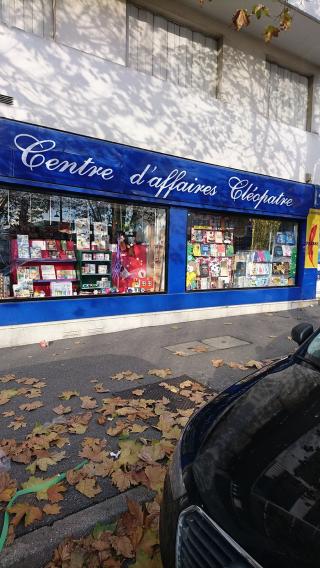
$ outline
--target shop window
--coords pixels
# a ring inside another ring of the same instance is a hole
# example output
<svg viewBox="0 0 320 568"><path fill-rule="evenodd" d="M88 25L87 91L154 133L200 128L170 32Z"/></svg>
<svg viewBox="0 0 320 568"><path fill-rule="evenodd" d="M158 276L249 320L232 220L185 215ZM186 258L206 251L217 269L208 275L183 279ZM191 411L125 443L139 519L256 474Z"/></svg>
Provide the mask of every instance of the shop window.
<svg viewBox="0 0 320 568"><path fill-rule="evenodd" d="M105 200L95 200L12 190L0 189L0 299L17 298L45 298L52 297L163 292L165 288L166 210L164 209L110 202Z"/></svg>
<svg viewBox="0 0 320 568"><path fill-rule="evenodd" d="M296 279L298 226L296 222L245 217L212 215L189 212L188 219L187 262L186 281L186 290L198 290L244 288L260 288L274 286L295 286Z"/></svg>
<svg viewBox="0 0 320 568"><path fill-rule="evenodd" d="M216 97L216 91L218 56L217 41L212 38L186 27L172 22L147 10L128 4L127 12L128 16L128 66L161 79L170 81L184 87L193 88L208 95Z"/></svg>
<svg viewBox="0 0 320 568"><path fill-rule="evenodd" d="M290 70L272 63L267 62L268 82L269 89L268 98L268 110L269 118L278 121L286 123L297 128L305 130L307 126L307 116L309 97L309 80L306 76L290 71Z"/></svg>

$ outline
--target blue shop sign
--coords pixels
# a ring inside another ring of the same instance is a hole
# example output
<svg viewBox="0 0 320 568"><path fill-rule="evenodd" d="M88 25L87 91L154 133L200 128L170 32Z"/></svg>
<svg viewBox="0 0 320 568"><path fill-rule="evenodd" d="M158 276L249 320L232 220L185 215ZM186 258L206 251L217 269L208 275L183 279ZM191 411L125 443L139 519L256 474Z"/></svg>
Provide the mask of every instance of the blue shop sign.
<svg viewBox="0 0 320 568"><path fill-rule="evenodd" d="M115 195L131 198L150 198L153 202L190 205L219 210L239 211L290 217L306 217L310 207L314 207L314 188L309 185L212 165L99 140L5 119L1 119L0 128L1 155L0 160L0 175L2 179L13 178L20 183L24 182L43 183L62 189L74 187L101 192L104 196Z"/></svg>

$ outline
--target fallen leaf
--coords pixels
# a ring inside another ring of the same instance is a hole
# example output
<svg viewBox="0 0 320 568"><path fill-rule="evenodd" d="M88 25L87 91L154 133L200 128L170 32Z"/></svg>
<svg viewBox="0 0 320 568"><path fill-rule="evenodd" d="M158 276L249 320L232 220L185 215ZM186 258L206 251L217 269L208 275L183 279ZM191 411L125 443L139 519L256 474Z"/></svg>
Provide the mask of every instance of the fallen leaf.
<svg viewBox="0 0 320 568"><path fill-rule="evenodd" d="M60 398L67 401L71 398L75 396L79 396L81 394L77 391L63 391L59 397Z"/></svg>
<svg viewBox="0 0 320 568"><path fill-rule="evenodd" d="M211 362L212 366L216 368L221 367L224 365L224 360L222 359L212 359Z"/></svg>
<svg viewBox="0 0 320 568"><path fill-rule="evenodd" d="M98 484L97 486L96 479L92 478L86 478L80 480L76 486L75 484L75 489L84 495L89 498L94 498L97 494L101 493L102 490Z"/></svg>
<svg viewBox="0 0 320 568"><path fill-rule="evenodd" d="M134 556L132 544L130 540L127 536L112 536L110 539L112 546L116 552L116 553L120 555L120 554L126 558L133 558Z"/></svg>
<svg viewBox="0 0 320 568"><path fill-rule="evenodd" d="M254 360L251 360L244 364L244 366L248 368L253 368L260 369L265 365L262 362Z"/></svg>
<svg viewBox="0 0 320 568"><path fill-rule="evenodd" d="M192 351L199 353L208 352L208 347L199 345L200 346L197 346L193 348L192 347Z"/></svg>
<svg viewBox="0 0 320 568"><path fill-rule="evenodd" d="M181 351L177 351L173 353L174 355L183 357L189 355L185 352ZM165 378L164 376L163 378Z"/></svg>
<svg viewBox="0 0 320 568"><path fill-rule="evenodd" d="M55 504L48 504L43 507L43 512L49 515L55 515L60 513L61 509L59 505Z"/></svg>
<svg viewBox="0 0 320 568"><path fill-rule="evenodd" d="M227 365L229 368L238 369L246 371L247 369L247 368L244 364L236 362L231 362L227 363Z"/></svg>
<svg viewBox="0 0 320 568"><path fill-rule="evenodd" d="M180 392L179 391L179 389L173 385L171 385L165 382L161 382L163 383L159 383L159 386L163 387L171 392L176 393Z"/></svg>
<svg viewBox="0 0 320 568"><path fill-rule="evenodd" d="M16 484L15 480L13 480L7 472L1 472L0 475L0 501L2 501L9 502L16 490Z"/></svg>
<svg viewBox="0 0 320 568"><path fill-rule="evenodd" d="M82 402L81 405L81 408L86 409L93 409L97 407L97 400L92 397L88 396L79 397Z"/></svg>
<svg viewBox="0 0 320 568"><path fill-rule="evenodd" d="M72 409L70 406L65 406L61 404L54 408L53 409L53 413L54 411L57 415L61 415L69 413L73 410Z"/></svg>
<svg viewBox="0 0 320 568"><path fill-rule="evenodd" d="M94 385L94 390L98 393L103 393L110 392L110 389L106 388L103 384L104 383L98 383Z"/></svg>
<svg viewBox="0 0 320 568"><path fill-rule="evenodd" d="M166 473L166 467L159 465L148 465L145 469L145 473L148 479L149 483L149 487L153 490L159 492L162 490L164 480Z"/></svg>
<svg viewBox="0 0 320 568"><path fill-rule="evenodd" d="M28 389L28 392L26 392L25 396L30 399L34 398L38 398L38 397L42 396L42 394L41 390L36 387L34 388Z"/></svg>
<svg viewBox="0 0 320 568"><path fill-rule="evenodd" d="M63 483L59 483L50 487L47 491L47 498L50 502L51 503L56 503L63 500L64 498L62 494L63 493L67 490L67 489Z"/></svg>
<svg viewBox="0 0 320 568"><path fill-rule="evenodd" d="M8 426L8 428L13 428L15 431L21 428L23 428L27 426L26 422L25 422L22 420L16 420L16 418L14 422L13 420Z"/></svg>
<svg viewBox="0 0 320 568"><path fill-rule="evenodd" d="M5 417L11 417L15 415L15 412L12 410L8 411L5 411L1 414Z"/></svg>
<svg viewBox="0 0 320 568"><path fill-rule="evenodd" d="M143 379L143 375L140 375L136 373L129 370L128 371L124 371L116 374L111 377L114 380L122 380L124 379L130 381L134 381L139 379Z"/></svg>
<svg viewBox="0 0 320 568"><path fill-rule="evenodd" d="M145 389L136 389L131 392L136 396L142 396L144 392Z"/></svg>
<svg viewBox="0 0 320 568"><path fill-rule="evenodd" d="M111 436L116 436L123 432L124 428L128 425L126 423L122 421L118 421L115 425L114 427L109 427L107 430L107 434Z"/></svg>
<svg viewBox="0 0 320 568"><path fill-rule="evenodd" d="M168 376L172 375L172 372L170 368L165 368L167 369L150 369L148 372L149 375L153 375L158 377L161 378L165 378Z"/></svg>
<svg viewBox="0 0 320 568"><path fill-rule="evenodd" d="M107 419L102 415L103 416L99 416L97 420L97 423L100 425L105 425L107 421Z"/></svg>
<svg viewBox="0 0 320 568"><path fill-rule="evenodd" d="M179 384L180 388L184 389L185 388L190 388L192 385L193 384L192 381L188 380L185 381Z"/></svg>
<svg viewBox="0 0 320 568"><path fill-rule="evenodd" d="M131 483L131 478L130 473L126 472L125 472L120 468L111 474L113 475L111 475L112 482L121 492L124 491L130 487Z"/></svg>
<svg viewBox="0 0 320 568"><path fill-rule="evenodd" d="M65 452L63 451L61 452L55 452L51 454L45 452L46 455L41 456L36 458L31 464L27 466L26 470L33 474L34 474L37 468L42 471L47 471L48 467L52 465L56 465L59 462L65 458Z"/></svg>
<svg viewBox="0 0 320 568"><path fill-rule="evenodd" d="M15 375L11 374L8 374L0 378L0 382L3 383L7 383L11 381L16 380L16 379ZM15 381L18 382L18 381L19 380Z"/></svg>
<svg viewBox="0 0 320 568"><path fill-rule="evenodd" d="M31 411L39 408L44 406L42 402L40 401L35 401L32 403L27 403L19 405L19 409L23 411Z"/></svg>
<svg viewBox="0 0 320 568"><path fill-rule="evenodd" d="M33 523L37 520L41 520L43 515L41 509L37 508L39 507L32 506L28 503L17 503L10 508L9 511L12 514L14 514L12 521L13 526L17 526L24 517L25 519L25 525L26 527Z"/></svg>
<svg viewBox="0 0 320 568"><path fill-rule="evenodd" d="M140 424L134 424L131 428L130 426L130 431L133 433L141 433L145 431L148 427Z"/></svg>

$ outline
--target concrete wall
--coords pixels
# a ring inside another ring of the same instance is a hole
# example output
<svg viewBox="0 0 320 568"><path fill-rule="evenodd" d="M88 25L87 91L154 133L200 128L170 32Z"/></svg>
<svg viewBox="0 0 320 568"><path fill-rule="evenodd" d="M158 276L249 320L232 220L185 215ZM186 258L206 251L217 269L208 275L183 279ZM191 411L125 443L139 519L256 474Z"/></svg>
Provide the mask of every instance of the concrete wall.
<svg viewBox="0 0 320 568"><path fill-rule="evenodd" d="M126 6L124 0L91 1L87 0L57 0L56 5L54 39L44 39L18 29L0 25L0 93L14 96L15 102L13 108L0 103L0 115L11 118L199 160L304 182L306 173L311 173L314 183L320 183L320 141L318 136L320 121L320 71L304 61L247 36L233 32L227 26L210 20L197 11L184 7L173 1L147 0L141 3L180 22L218 37L223 37L222 72L218 99L209 97L186 87L180 87L126 67ZM266 56L301 73L315 76L313 93L315 109L311 133L267 119L267 81L265 61Z"/></svg>

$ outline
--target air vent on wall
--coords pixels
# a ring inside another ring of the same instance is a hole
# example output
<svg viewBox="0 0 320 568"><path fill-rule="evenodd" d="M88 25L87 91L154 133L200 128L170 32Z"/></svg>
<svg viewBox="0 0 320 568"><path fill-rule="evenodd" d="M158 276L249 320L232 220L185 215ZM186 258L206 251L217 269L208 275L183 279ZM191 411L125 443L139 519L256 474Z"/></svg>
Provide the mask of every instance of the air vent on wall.
<svg viewBox="0 0 320 568"><path fill-rule="evenodd" d="M13 97L7 95L1 94L0 95L0 103L6 104L9 105L13 105L14 101Z"/></svg>

